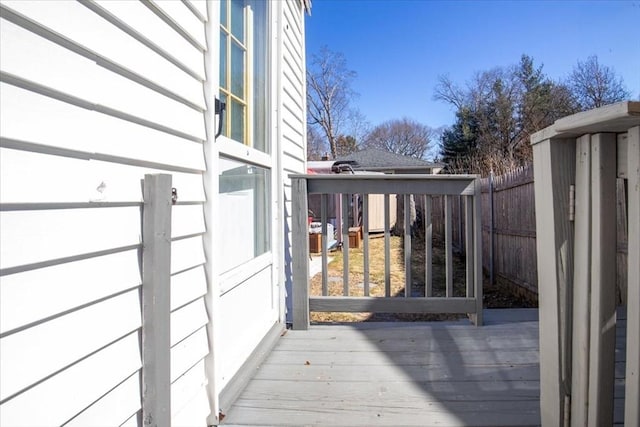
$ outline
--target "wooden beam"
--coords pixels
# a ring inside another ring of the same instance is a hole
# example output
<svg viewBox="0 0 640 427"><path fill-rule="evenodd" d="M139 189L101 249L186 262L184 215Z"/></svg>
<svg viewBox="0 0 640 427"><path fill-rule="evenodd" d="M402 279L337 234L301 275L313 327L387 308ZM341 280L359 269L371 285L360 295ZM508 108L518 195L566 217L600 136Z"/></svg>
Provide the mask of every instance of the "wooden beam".
<svg viewBox="0 0 640 427"><path fill-rule="evenodd" d="M593 427L613 425L616 304L616 146L616 133L593 134L591 144L591 178L592 182L591 203L592 210L591 233L591 284L590 315L589 396L588 425Z"/></svg>
<svg viewBox="0 0 640 427"><path fill-rule="evenodd" d="M539 324L540 338L541 421L543 426L567 426L565 415L568 410L570 380L570 332L571 322L569 297L572 291L573 275L573 227L569 219L569 187L574 183L576 151L574 139L546 139L533 145L535 185L535 194L537 241L538 281L540 316Z"/></svg>
<svg viewBox="0 0 640 427"><path fill-rule="evenodd" d="M143 194L144 198L143 213L142 294L142 404L143 426L169 427L171 423L170 340L170 275L171 253L171 175L163 174L148 175L144 177Z"/></svg>
<svg viewBox="0 0 640 427"><path fill-rule="evenodd" d="M474 313L476 309L476 302L474 298L453 298L433 297L429 298L417 297L413 298L391 297L310 297L310 307L311 311L322 312L366 312L389 313Z"/></svg>
<svg viewBox="0 0 640 427"><path fill-rule="evenodd" d="M640 328L640 125L628 130L627 149L628 199L628 272L627 309L626 369L625 408L625 425L632 427L640 426L640 380Z"/></svg>
<svg viewBox="0 0 640 427"><path fill-rule="evenodd" d="M350 193L397 194L400 187L403 193L412 194L428 194L441 195L445 194L458 195L472 195L474 191L473 184L474 175L440 175L436 176L414 175L356 175L335 174L331 175L291 175L291 177L307 177L309 194L321 194Z"/></svg>
<svg viewBox="0 0 640 427"><path fill-rule="evenodd" d="M591 135L584 135L576 140L575 216L575 230L574 271L572 321L573 325L572 338L572 346L571 421L573 426L586 426L588 421L589 361L589 348L591 271L589 267L591 260L591 194L592 190L591 169Z"/></svg>
<svg viewBox="0 0 640 427"><path fill-rule="evenodd" d="M581 135L602 132L606 132L619 133L626 132L629 128L640 125L640 102L634 101L625 101L614 104L607 105L602 107L571 115L557 120L553 125L533 134L530 139L533 145L547 140L577 137Z"/></svg>
<svg viewBox="0 0 640 427"><path fill-rule="evenodd" d="M292 240L294 251L292 255L293 259L293 296L292 294L293 307L292 326L294 330L307 330L309 326L309 250L308 216L307 183L305 178L293 178L292 183Z"/></svg>

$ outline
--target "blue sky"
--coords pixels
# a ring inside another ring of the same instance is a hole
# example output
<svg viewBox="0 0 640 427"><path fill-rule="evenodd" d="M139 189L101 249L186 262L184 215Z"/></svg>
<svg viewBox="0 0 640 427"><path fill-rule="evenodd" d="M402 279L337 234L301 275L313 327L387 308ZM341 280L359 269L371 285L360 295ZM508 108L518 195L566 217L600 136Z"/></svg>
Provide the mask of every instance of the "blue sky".
<svg viewBox="0 0 640 427"><path fill-rule="evenodd" d="M597 55L600 63L611 67L623 80L635 100L640 96L640 0L620 1L473 1L383 0L313 0L311 16L306 17L306 46L308 59L324 45L345 55L349 69L358 72L352 87L360 94L354 103L372 125L394 118L408 117L432 127L452 124L455 117L451 107L432 98L439 74L447 74L455 82L461 85L472 78L474 72L518 63L522 54L533 56L536 65L543 65L544 74L555 80L566 78L578 60L583 61L592 55Z"/></svg>

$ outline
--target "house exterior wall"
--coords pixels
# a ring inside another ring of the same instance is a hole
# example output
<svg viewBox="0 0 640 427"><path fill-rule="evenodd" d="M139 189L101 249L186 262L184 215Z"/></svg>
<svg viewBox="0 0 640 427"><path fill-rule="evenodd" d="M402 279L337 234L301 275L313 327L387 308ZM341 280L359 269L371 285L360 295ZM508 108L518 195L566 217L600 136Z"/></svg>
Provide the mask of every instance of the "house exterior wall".
<svg viewBox="0 0 640 427"><path fill-rule="evenodd" d="M216 420L219 395L270 328L282 319L284 298L263 283L275 281L284 289L286 237L273 242L277 261L229 292L221 293L212 243L218 226L211 212L217 189L213 142L209 94L218 92L211 84L218 44L206 26L216 26L218 2L190 1L140 2L3 1L0 28L0 198L0 396L0 425L138 425L141 421L141 305L140 223L141 181L145 173L170 173L181 204L172 208L171 315L171 425L205 425ZM277 25L271 49L279 58L273 85L275 91L272 126L275 200L282 231L290 229L287 173L304 171L304 99L303 6L297 1L273 2L272 25Z"/></svg>
<svg viewBox="0 0 640 427"><path fill-rule="evenodd" d="M286 306L281 309L281 317L284 321L286 316L285 312L291 313L290 298L285 298L285 294L291 296L292 282L291 268L293 255L291 251L292 233L291 217L292 213L291 185L290 174L306 173L306 81L304 29L304 9L299 1L290 1L282 4L283 25L281 29L282 47L280 51L280 65L282 75L280 93L281 114L279 119L282 145L281 146L282 153L280 163L280 167L282 171L282 188L281 192L283 200L282 215L284 219L283 228L280 234L284 239L282 247L284 251L281 255L284 267L279 273L279 281L285 285L282 296L286 301Z"/></svg>

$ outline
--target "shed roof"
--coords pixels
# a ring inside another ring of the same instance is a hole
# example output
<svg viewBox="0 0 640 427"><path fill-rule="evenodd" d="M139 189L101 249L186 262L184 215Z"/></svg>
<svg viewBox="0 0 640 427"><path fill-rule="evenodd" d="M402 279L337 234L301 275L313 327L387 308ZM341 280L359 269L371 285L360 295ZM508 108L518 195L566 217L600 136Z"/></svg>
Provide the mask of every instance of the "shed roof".
<svg viewBox="0 0 640 427"><path fill-rule="evenodd" d="M336 158L335 162L349 161L358 163L353 169L366 169L370 170L381 169L425 169L442 167L443 165L439 163L435 163L378 149L366 149Z"/></svg>

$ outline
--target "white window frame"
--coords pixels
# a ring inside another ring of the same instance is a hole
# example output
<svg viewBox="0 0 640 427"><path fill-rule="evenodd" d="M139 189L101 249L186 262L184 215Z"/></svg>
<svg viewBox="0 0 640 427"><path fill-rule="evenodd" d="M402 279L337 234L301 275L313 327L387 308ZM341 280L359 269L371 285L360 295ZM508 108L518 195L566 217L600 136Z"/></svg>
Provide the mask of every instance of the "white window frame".
<svg viewBox="0 0 640 427"><path fill-rule="evenodd" d="M265 124L266 128L265 137L269 139L269 154L259 150L251 145L234 140L222 134L216 140L216 147L218 151L218 156L243 163L257 166L268 170L270 175L270 198L269 203L271 207L269 224L270 246L267 251L226 271L219 276L219 288L221 296L232 290L247 280L270 266L276 270L278 253L277 248L281 241L276 238L278 219L278 201L280 197L278 193L277 164L277 148L274 143L273 132L273 121L275 117L273 111L275 99L267 96L265 108L266 114ZM253 87L251 83L253 76L253 62L252 55L248 54L246 61L247 74L245 78L245 94L247 108L245 120L245 141L251 143L253 128ZM267 46L265 57L267 76L267 90L271 93L272 87L273 66L271 65L275 26L272 17L275 9L271 3L267 2L266 18ZM251 45L253 38L253 25L246 24L246 44L249 50L254 49ZM227 120L226 114L224 120Z"/></svg>

